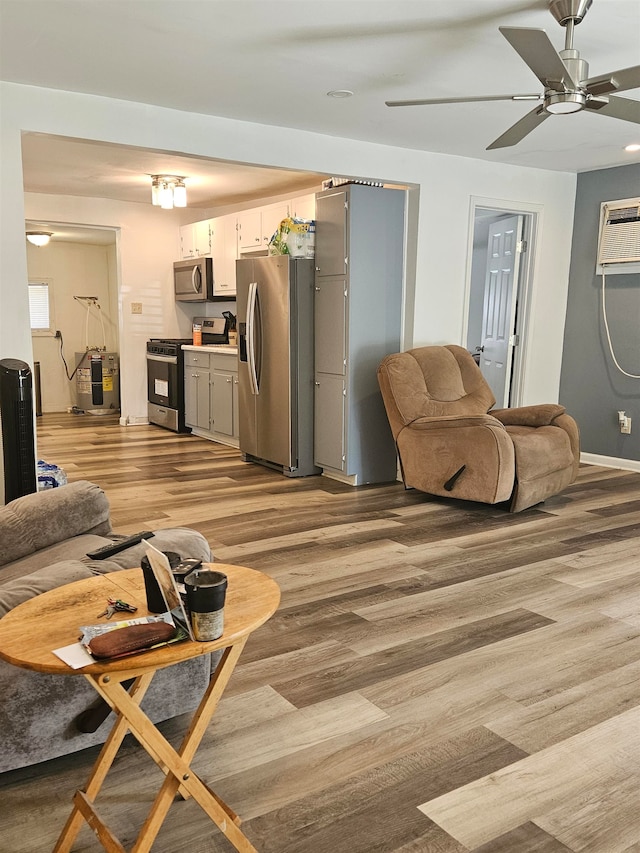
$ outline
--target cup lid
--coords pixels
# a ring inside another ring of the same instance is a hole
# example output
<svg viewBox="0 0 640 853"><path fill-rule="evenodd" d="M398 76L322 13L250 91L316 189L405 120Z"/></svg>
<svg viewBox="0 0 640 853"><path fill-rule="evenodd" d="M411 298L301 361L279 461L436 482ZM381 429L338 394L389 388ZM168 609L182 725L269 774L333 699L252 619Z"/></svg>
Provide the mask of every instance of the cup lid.
<svg viewBox="0 0 640 853"><path fill-rule="evenodd" d="M197 569L188 574L184 579L184 583L187 585L200 588L209 588L213 587L226 588L228 580L226 574L211 570L203 570Z"/></svg>

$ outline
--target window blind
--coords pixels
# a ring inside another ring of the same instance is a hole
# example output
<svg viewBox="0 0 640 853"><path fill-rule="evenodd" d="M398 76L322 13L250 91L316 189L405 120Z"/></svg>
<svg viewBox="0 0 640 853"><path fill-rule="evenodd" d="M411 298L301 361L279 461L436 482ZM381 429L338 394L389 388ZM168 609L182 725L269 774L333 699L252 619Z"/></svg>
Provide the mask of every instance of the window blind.
<svg viewBox="0 0 640 853"><path fill-rule="evenodd" d="M45 283L38 283L36 284L29 284L29 305L31 329L44 330L50 329L50 316L49 285Z"/></svg>

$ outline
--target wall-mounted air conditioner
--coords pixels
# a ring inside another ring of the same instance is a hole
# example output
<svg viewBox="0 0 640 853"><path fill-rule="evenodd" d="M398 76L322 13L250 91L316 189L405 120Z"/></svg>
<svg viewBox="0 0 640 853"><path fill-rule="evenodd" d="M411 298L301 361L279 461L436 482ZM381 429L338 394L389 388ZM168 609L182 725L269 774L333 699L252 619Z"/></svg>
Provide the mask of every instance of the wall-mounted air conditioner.
<svg viewBox="0 0 640 853"><path fill-rule="evenodd" d="M602 273L602 266L608 269L609 265L619 265L640 263L640 197L628 199L601 203L601 209L597 260L598 272ZM616 272L626 272L628 269L617 269Z"/></svg>

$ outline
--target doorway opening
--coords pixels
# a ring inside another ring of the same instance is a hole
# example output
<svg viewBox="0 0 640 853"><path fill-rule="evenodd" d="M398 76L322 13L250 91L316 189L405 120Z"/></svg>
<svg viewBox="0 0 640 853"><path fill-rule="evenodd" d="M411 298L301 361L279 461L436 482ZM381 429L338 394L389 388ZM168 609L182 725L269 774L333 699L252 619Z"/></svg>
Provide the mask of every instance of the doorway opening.
<svg viewBox="0 0 640 853"><path fill-rule="evenodd" d="M72 225L47 220L47 225L54 233L48 245L38 248L27 245L27 269L30 288L46 285L48 316L46 328L34 328L33 317L31 332L34 362L41 379L41 413L64 412L78 414L119 414L119 354L120 346L118 297L119 281L117 254L117 229L97 226ZM26 228L32 227L32 221L27 219Z"/></svg>
<svg viewBox="0 0 640 853"><path fill-rule="evenodd" d="M499 202L472 199L470 231L469 271L466 292L465 328L463 338L467 349L472 353L492 391L498 408L522 405L523 388L524 356L526 350L531 281L533 273L534 243L537 225L537 213L529 209L511 207Z"/></svg>

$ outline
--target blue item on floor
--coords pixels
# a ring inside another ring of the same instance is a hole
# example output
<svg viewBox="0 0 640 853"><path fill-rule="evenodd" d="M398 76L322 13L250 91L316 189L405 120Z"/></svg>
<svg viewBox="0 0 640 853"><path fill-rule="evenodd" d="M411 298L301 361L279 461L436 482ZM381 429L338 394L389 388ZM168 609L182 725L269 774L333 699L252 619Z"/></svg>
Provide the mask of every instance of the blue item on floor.
<svg viewBox="0 0 640 853"><path fill-rule="evenodd" d="M37 483L38 491L53 488L67 484L67 479L66 474L62 468L54 464L48 463L43 460L38 460L37 465Z"/></svg>

